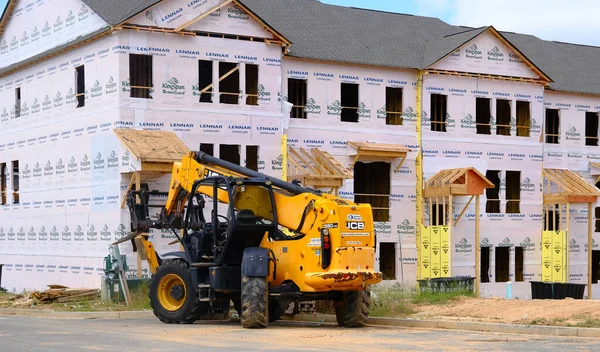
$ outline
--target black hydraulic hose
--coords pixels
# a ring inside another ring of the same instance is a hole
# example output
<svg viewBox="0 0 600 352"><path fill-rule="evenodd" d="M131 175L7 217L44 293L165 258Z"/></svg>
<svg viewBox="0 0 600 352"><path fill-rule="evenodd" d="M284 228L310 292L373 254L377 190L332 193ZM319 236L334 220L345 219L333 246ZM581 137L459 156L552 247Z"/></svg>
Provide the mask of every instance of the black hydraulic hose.
<svg viewBox="0 0 600 352"><path fill-rule="evenodd" d="M306 193L321 195L321 192L293 184L276 178L272 178L269 176L259 172L241 166L215 157L200 151L201 152L196 152L196 160L200 163L204 162L207 163L217 165L245 176L250 177L262 178L269 179L274 186L287 191L295 195Z"/></svg>

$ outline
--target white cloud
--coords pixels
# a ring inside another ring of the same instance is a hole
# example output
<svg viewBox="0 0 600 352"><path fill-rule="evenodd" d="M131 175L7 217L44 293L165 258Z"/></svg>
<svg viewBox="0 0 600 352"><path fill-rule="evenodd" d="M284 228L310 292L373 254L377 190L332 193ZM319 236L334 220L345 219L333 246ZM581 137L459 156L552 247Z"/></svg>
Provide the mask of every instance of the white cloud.
<svg viewBox="0 0 600 352"><path fill-rule="evenodd" d="M454 0L415 0L420 15L448 18L449 24L476 27L492 25L498 30L515 32L534 35L542 39L600 46L600 21L597 17L600 12L600 1L593 0Z"/></svg>

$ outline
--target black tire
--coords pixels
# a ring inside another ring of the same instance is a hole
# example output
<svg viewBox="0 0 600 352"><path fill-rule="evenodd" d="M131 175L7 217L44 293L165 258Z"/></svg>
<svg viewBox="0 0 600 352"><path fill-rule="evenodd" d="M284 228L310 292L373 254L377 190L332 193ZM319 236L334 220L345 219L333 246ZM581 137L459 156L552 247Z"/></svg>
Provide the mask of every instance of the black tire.
<svg viewBox="0 0 600 352"><path fill-rule="evenodd" d="M269 318L269 322L274 322L281 319L281 317L285 311L285 307L284 303L280 300L276 298L269 298L268 310Z"/></svg>
<svg viewBox="0 0 600 352"><path fill-rule="evenodd" d="M241 290L241 312L240 319L243 328L266 328L268 324L268 298L267 277L248 277L244 276L242 279Z"/></svg>
<svg viewBox="0 0 600 352"><path fill-rule="evenodd" d="M190 324L197 320L197 317L203 313L206 309L206 305L202 305L198 300L198 294L192 282L191 273L186 262L178 259L164 261L158 268L156 273L152 275L149 286L150 286L149 294L150 302L154 315L162 322L169 324ZM160 294L164 288L161 288L161 282L169 275L178 277L182 284L176 286L182 286L179 290L184 289L184 293L183 298L176 302L181 306L175 310L173 306L167 307L161 302Z"/></svg>
<svg viewBox="0 0 600 352"><path fill-rule="evenodd" d="M370 291L370 287L366 286L363 290L343 293L343 300L337 301L335 303L336 320L340 327L361 327L365 326L368 320L371 302Z"/></svg>

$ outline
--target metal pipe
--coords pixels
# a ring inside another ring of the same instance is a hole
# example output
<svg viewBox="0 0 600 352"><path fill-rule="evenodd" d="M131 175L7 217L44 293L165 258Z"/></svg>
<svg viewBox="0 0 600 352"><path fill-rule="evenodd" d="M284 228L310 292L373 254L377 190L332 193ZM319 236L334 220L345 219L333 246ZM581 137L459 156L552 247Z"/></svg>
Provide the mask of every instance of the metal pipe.
<svg viewBox="0 0 600 352"><path fill-rule="evenodd" d="M321 195L321 192L300 186L275 178L233 163L220 159L200 151L196 153L196 161L217 165L248 177L265 178L270 180L273 185L296 195L304 193L311 193Z"/></svg>

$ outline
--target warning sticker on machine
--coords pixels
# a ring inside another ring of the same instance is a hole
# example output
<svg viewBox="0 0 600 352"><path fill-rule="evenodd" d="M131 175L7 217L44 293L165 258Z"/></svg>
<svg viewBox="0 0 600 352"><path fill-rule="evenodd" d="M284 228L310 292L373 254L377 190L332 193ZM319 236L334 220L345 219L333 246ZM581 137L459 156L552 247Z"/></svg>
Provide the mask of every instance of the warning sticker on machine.
<svg viewBox="0 0 600 352"><path fill-rule="evenodd" d="M363 243L359 241L348 241L347 244L350 245L360 245Z"/></svg>
<svg viewBox="0 0 600 352"><path fill-rule="evenodd" d="M306 245L309 247L320 247L321 245L321 239L319 238L311 238L308 244Z"/></svg>

